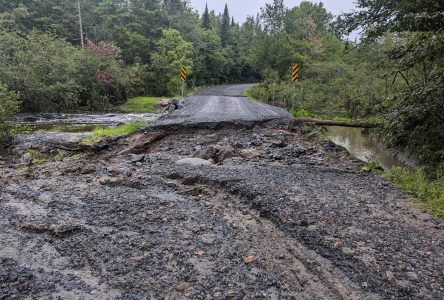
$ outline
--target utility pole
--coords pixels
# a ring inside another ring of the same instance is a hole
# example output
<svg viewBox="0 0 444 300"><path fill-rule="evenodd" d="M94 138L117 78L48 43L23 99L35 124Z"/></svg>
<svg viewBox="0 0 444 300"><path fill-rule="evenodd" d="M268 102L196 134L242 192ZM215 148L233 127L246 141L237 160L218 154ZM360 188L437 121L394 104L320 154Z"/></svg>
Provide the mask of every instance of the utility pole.
<svg viewBox="0 0 444 300"><path fill-rule="evenodd" d="M83 26L81 10L80 2L79 1L77 2L78 6L78 12L79 20L80 32L80 36L81 46L83 49L84 45L84 41L83 30Z"/></svg>

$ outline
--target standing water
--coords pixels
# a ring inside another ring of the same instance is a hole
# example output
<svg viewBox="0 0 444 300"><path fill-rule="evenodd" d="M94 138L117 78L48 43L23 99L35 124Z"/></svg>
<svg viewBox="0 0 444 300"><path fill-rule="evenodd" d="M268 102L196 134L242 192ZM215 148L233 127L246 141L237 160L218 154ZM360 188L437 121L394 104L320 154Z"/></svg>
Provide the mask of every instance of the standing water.
<svg viewBox="0 0 444 300"><path fill-rule="evenodd" d="M370 161L375 161L385 170L389 170L395 167L405 167L405 164L392 153L390 151L383 149L379 146L367 135L363 133L363 129L359 128L355 128L335 126L329 126L327 127L328 136L332 142L347 149L349 153L360 160L367 162Z"/></svg>

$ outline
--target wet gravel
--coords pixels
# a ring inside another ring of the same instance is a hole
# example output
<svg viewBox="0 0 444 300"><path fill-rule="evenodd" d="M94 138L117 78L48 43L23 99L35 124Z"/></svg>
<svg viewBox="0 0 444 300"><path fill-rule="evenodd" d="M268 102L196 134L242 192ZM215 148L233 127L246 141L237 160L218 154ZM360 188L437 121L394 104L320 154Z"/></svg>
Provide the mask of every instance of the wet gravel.
<svg viewBox="0 0 444 300"><path fill-rule="evenodd" d="M312 299L442 299L444 295L444 254L443 222L422 213L410 205L406 196L380 177L361 171L362 165L341 149L329 143L319 143L300 133L270 128L257 127L252 129L171 132L136 155L116 155L135 141L122 141L104 153L80 159L51 163L26 169L2 168L0 200L0 299L42 298L125 299ZM177 165L177 161L191 157L205 159L214 164L208 166ZM241 155L245 149L258 151L259 156L247 159Z"/></svg>

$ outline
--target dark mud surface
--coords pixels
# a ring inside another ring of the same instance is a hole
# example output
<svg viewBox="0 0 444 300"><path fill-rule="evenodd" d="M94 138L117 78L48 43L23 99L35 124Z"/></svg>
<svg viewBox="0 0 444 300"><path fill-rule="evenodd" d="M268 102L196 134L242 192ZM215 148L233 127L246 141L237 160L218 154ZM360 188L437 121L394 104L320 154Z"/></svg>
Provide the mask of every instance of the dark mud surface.
<svg viewBox="0 0 444 300"><path fill-rule="evenodd" d="M411 206L408 198L383 179L361 171L361 163L351 159L347 153L331 144L312 141L300 133L261 127L252 129L166 132L153 143L138 143L145 148L131 146L141 140L145 142L152 133L139 134L112 146L105 152L75 159L69 158L39 166L0 168L0 299L177 299L442 299L444 295L444 224ZM212 162L209 166L194 165L189 161L176 163L185 158L198 158ZM135 154L117 155L129 148L137 150Z"/></svg>

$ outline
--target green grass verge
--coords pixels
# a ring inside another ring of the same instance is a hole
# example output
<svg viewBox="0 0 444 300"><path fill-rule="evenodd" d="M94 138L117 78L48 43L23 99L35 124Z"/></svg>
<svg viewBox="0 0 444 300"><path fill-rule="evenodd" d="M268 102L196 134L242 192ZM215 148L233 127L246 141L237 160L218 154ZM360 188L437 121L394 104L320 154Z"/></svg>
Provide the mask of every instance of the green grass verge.
<svg viewBox="0 0 444 300"><path fill-rule="evenodd" d="M86 137L88 138L83 139L81 143L85 145L93 145L102 141L107 138L123 136L131 134L145 127L149 123L145 122L136 122L116 127L103 127L97 128L92 132L92 136Z"/></svg>
<svg viewBox="0 0 444 300"><path fill-rule="evenodd" d="M383 174L384 177L392 181L401 189L414 196L417 203L419 204L435 216L440 218L444 218L444 178L439 178L438 180L432 181L427 180L425 172L421 169L412 171L401 168L396 168L388 172Z"/></svg>
<svg viewBox="0 0 444 300"><path fill-rule="evenodd" d="M159 97L136 97L130 99L125 103L117 107L117 111L128 112L150 113L156 113L158 110L155 105L161 99L163 98Z"/></svg>

